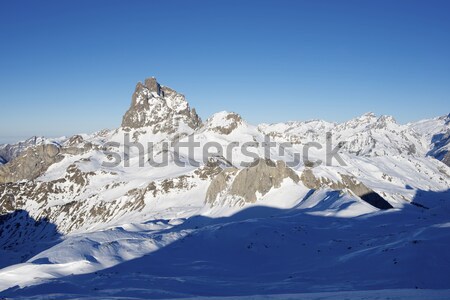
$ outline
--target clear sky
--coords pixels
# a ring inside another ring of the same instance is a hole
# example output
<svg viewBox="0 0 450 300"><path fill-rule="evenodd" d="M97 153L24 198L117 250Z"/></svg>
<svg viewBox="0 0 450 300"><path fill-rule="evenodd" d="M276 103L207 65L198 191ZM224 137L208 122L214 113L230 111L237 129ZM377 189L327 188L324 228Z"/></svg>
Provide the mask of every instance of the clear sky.
<svg viewBox="0 0 450 300"><path fill-rule="evenodd" d="M136 82L154 75L162 83L184 94L203 119L220 110L236 111L251 123L303 120L319 118L331 121L343 121L367 112L392 115L401 123L450 113L450 1L377 0L307 1L92 1L88 0L28 1L0 1L0 142L34 135L59 136L119 127L123 113L127 110Z"/></svg>

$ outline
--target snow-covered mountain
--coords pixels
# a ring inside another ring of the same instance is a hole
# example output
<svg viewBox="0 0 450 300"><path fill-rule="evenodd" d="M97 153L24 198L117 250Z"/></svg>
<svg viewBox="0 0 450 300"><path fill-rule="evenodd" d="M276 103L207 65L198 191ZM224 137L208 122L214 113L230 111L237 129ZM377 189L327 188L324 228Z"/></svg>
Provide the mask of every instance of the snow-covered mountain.
<svg viewBox="0 0 450 300"><path fill-rule="evenodd" d="M123 117L122 128L129 129L140 129L144 128L154 134L161 133L169 135L174 133L181 134L190 134L201 125L201 120L196 113L194 108L191 110L188 103L183 95L167 87L160 85L153 77L145 80L144 84L139 82L136 87L132 97L132 102L130 107Z"/></svg>
<svg viewBox="0 0 450 300"><path fill-rule="evenodd" d="M26 140L13 144L4 144L0 145L0 163L4 164L19 156L22 152L31 147L40 145L48 143L56 140L52 139L52 140L41 137L34 136ZM62 140L65 138L60 138L58 140Z"/></svg>
<svg viewBox="0 0 450 300"><path fill-rule="evenodd" d="M432 119L419 121L419 122L409 124L409 126L420 134L424 137L426 141L428 146L428 150L427 154L440 160L444 162L445 164L450 165L450 152L449 154L450 146L450 114Z"/></svg>
<svg viewBox="0 0 450 300"><path fill-rule="evenodd" d="M395 155L415 155L424 156L430 143L424 136L416 131L414 126L410 125L399 125L392 116L383 116L377 117L372 113L368 113L361 116L343 123L337 124L316 120L304 122L292 122L276 124L263 124L259 126L261 131L282 141L291 141L294 143L305 144L309 142L318 142L325 143L326 135L327 132L331 133L333 138L341 143L340 147L342 151L360 156L372 156Z"/></svg>
<svg viewBox="0 0 450 300"><path fill-rule="evenodd" d="M218 112L203 122L181 94L150 78L136 85L129 110L125 114L120 128L53 140L35 138L16 145L1 146L0 185L0 268L0 296L26 296L51 294L68 298L88 296L154 298L209 296L235 296L335 291L395 290L409 296L418 295L416 289L450 289L450 255L443 250L450 240L448 225L450 221L450 170L448 158L450 123L448 116L402 125L389 116L376 116L370 113L339 124L319 120L270 124L250 125L238 113ZM428 298L443 294L436 291L422 291ZM271 148L264 147L270 140Z"/></svg>

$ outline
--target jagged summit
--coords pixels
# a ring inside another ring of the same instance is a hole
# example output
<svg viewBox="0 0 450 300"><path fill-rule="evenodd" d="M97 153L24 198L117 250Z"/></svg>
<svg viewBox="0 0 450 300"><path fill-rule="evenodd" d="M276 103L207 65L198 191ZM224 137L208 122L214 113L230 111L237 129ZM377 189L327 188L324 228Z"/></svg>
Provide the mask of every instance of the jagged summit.
<svg viewBox="0 0 450 300"><path fill-rule="evenodd" d="M170 134L175 132L180 128L188 131L197 129L201 124L201 120L194 109L190 108L188 103L183 95L168 87L160 85L154 76L145 80L144 83L138 82L132 97L131 106L123 117L121 126L125 128L136 128L149 127L153 133L166 133Z"/></svg>
<svg viewBox="0 0 450 300"><path fill-rule="evenodd" d="M160 85L157 81L155 77L150 77L145 80L145 84L144 84L147 89L151 92L153 92L157 94L158 96L162 96L161 90L161 86Z"/></svg>
<svg viewBox="0 0 450 300"><path fill-rule="evenodd" d="M37 138L13 145L0 147L0 176L0 297L26 297L36 293L58 293L71 288L66 298L113 298L138 295L143 298L192 296L189 291L228 287L236 287L227 296L243 290L259 292L263 285L283 286L283 291L308 290L316 277L320 279L317 289L322 290L337 285L358 289L354 284L364 274L363 288L371 281L382 288L418 286L422 290L432 287L449 288L448 276L428 276L428 274L450 274L450 269L441 267L450 259L448 251L435 251L435 246L450 244L448 231L450 203L450 152L450 128L446 116L406 125L397 124L392 117L367 114L339 124L319 120L301 121L253 126L236 113L223 111L213 115L203 124L181 94L158 83L154 77L137 84L131 103L120 128L53 140ZM424 277L410 276L413 265L429 267ZM136 143L126 149L126 133ZM430 264L427 254L435 252L439 254ZM327 164L327 155L334 150L332 162ZM274 143L265 144L268 135ZM379 212L394 207L390 213Z"/></svg>

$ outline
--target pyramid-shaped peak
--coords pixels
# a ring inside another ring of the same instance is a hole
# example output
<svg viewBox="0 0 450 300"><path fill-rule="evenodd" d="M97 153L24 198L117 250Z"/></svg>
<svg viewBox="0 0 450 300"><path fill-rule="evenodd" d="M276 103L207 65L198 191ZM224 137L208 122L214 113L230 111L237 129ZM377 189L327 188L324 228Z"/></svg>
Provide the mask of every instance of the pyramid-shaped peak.
<svg viewBox="0 0 450 300"><path fill-rule="evenodd" d="M177 132L179 128L188 128L188 131L197 129L201 125L201 121L194 109L190 108L188 103L183 95L167 87L160 85L157 81L155 77L150 77L145 80L143 84L139 81L133 94L130 109L124 114L122 122L122 127L133 128L151 127L152 133L172 133Z"/></svg>

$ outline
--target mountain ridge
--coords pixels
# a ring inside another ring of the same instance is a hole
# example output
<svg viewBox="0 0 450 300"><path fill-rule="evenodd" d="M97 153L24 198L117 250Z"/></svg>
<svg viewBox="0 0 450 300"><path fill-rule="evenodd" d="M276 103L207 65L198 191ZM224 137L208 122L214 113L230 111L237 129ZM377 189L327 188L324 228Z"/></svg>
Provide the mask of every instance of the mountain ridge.
<svg viewBox="0 0 450 300"><path fill-rule="evenodd" d="M420 230L435 232L450 220L446 216L450 186L450 168L447 160L449 141L447 134L450 127L447 116L401 125L391 116L378 116L368 113L343 123L334 123L318 120L253 125L248 123L237 113L224 111L216 113L203 122L181 93L159 84L154 77L136 85L130 105L119 128L59 139L56 144L44 138L2 147L11 153L9 160L0 166L0 213L12 216L9 222L21 226L20 216L27 215L27 231L34 220L46 220L64 239L48 249L32 257L24 250L22 260L0 271L0 290L52 284L71 274L95 273L147 255L193 235L200 236L216 248L215 234L221 235L219 227L243 225L247 237L252 235L253 224L267 228L271 215L258 215L261 207L284 210L289 220L273 218L285 236L292 233L291 223L300 228L303 216L309 220L308 226L321 232L321 225L307 216L319 216L323 222L336 218L346 226L355 226L361 222L387 218L390 225L395 224L393 215L413 224L417 220L421 220ZM401 257L407 261L421 260L420 256L402 244L406 256L383 251L392 248L380 237L378 224L374 229L358 233L376 241L378 247L365 250L380 262ZM264 237L245 244L244 251L262 251L277 246ZM362 252L343 253L337 241L333 248L339 249L340 258L329 260L349 271L346 261L360 256ZM283 237L276 235L289 257L294 257ZM199 143L192 151L179 146L189 142ZM326 159L334 149L342 161ZM246 219L234 219L246 211L255 211ZM188 227L199 219L209 225L204 229L199 225ZM414 237L414 232L407 230L408 235L401 238L405 243ZM32 278L22 275L36 269L40 273ZM244 145L253 145L249 156L242 150ZM361 241L347 236L353 248ZM304 154L306 148L308 156L296 161L296 154ZM166 162L156 167L149 162L159 162L166 156ZM268 137L273 144L268 150L264 146ZM318 255L317 249L309 249L307 255ZM132 144L127 150L123 142L128 138ZM383 279L369 270L369 275L378 280ZM11 258L11 250L4 248L4 254ZM432 238L433 244L439 241L437 232ZM425 287L434 287L431 282L426 281ZM320 240L321 252L327 249ZM406 274L406 269L400 269L399 274ZM438 265L432 265L432 270L437 271ZM145 148L149 143L152 151Z"/></svg>

